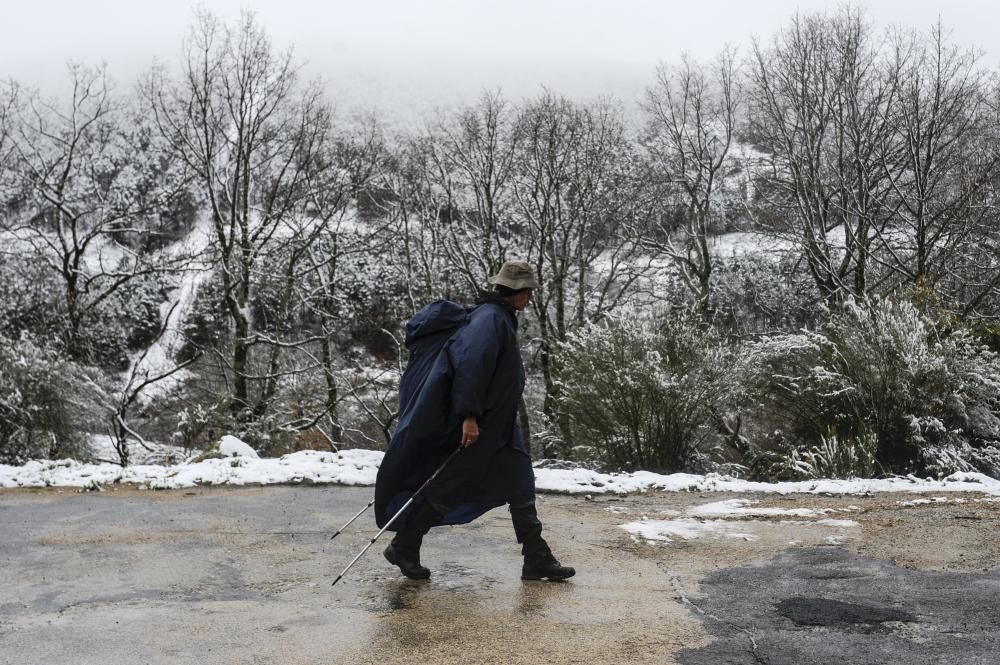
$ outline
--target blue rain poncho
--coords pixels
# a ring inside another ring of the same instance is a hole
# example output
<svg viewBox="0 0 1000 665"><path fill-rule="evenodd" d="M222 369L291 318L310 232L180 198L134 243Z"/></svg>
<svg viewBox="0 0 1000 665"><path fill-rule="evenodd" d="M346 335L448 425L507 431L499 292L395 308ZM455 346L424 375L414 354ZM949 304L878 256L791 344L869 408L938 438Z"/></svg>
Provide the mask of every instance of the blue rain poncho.
<svg viewBox="0 0 1000 665"><path fill-rule="evenodd" d="M377 475L375 495L376 523L382 528L460 443L462 423L466 416L476 416L481 434L476 442L456 455L426 490L426 497L443 515L443 524L465 523L504 503L523 505L534 502L534 479L530 458L517 423L517 412L526 379L517 336L517 320L512 310L492 302L468 309L448 301L435 301L416 314L407 324L405 342L411 357L400 383L400 418ZM397 529L404 523L400 519L389 528Z"/></svg>

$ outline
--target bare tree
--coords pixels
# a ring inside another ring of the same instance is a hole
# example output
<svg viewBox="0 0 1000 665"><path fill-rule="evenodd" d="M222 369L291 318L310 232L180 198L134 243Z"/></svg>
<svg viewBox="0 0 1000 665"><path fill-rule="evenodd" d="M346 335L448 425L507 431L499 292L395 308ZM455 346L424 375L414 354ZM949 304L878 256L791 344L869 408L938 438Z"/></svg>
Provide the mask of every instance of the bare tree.
<svg viewBox="0 0 1000 665"><path fill-rule="evenodd" d="M197 353L179 363L170 363L151 372L144 368L144 361L155 345L166 333L173 311L177 307L176 302L168 312L151 344L140 353L132 364L123 387L114 395L107 399L112 443L118 456L118 463L124 467L130 463L131 451L129 442L134 441L148 451L152 450L151 446L130 421L130 412L146 389L182 371L198 359Z"/></svg>
<svg viewBox="0 0 1000 665"><path fill-rule="evenodd" d="M409 287L409 299L413 310L431 294L468 296L475 293L506 259L511 245L516 245L518 228L514 216L511 181L515 145L514 112L499 93L486 93L475 105L463 107L440 119L421 135L405 138L395 152L394 166L385 172L385 186L393 194L386 208L399 242L398 268Z"/></svg>
<svg viewBox="0 0 1000 665"><path fill-rule="evenodd" d="M432 137L422 136L408 138L394 152L393 165L382 174L384 184L391 195L384 208L391 231L397 241L392 245L395 266L400 279L406 286L409 311L416 311L433 295L451 297L448 279L450 262L447 253L442 250L450 230L450 208L437 183L433 161Z"/></svg>
<svg viewBox="0 0 1000 665"><path fill-rule="evenodd" d="M309 173L323 166L316 155L329 129L329 115L317 86L301 89L291 52L277 53L252 14L244 13L236 26L224 26L210 14L200 13L186 43L179 81L171 81L162 69L153 72L144 86L144 94L160 131L190 168L206 200L214 231L213 250L222 281L222 299L233 326L232 344L224 361L231 378L230 412L242 418L255 418L268 408L276 390L281 358L288 345L257 328L253 315L259 288L267 274L264 260L287 239L290 221L302 212L309 199ZM305 252L292 251L284 268L286 287Z"/></svg>
<svg viewBox="0 0 1000 665"><path fill-rule="evenodd" d="M988 132L987 77L978 65L978 54L951 45L940 22L926 35L900 35L894 47L900 80L898 93L890 110L892 132L891 147L883 158L883 166L894 196L890 219L895 236L880 237L888 265L903 281L934 289L961 267L965 247L976 242L976 233L990 207L978 205L997 168L997 153L984 145L982 139Z"/></svg>
<svg viewBox="0 0 1000 665"><path fill-rule="evenodd" d="M658 67L656 84L647 90L643 108L648 118L647 133L643 142L653 159L653 169L668 198L675 190L679 192L678 207L682 209L683 230L678 242L671 229L660 227L650 238L652 250L668 255L677 265L686 285L695 297L702 312L706 311L710 295L713 259L709 250L708 235L710 222L720 215L720 189L731 165L727 164L737 125L741 96L733 51L724 51L710 70L685 56L678 68Z"/></svg>
<svg viewBox="0 0 1000 665"><path fill-rule="evenodd" d="M18 87L12 80L0 87L0 228L5 228L11 201L16 195L17 187L15 173L13 167L14 158L11 138L14 126L14 119L17 108L19 93Z"/></svg>
<svg viewBox="0 0 1000 665"><path fill-rule="evenodd" d="M346 339L345 321L355 320L345 306L354 284L344 282L352 276L351 265L387 253L397 238L386 228L388 223L378 214L367 220L361 218L357 201L366 197L378 197L387 156L382 129L372 117L353 133L334 141L325 155L331 167L310 174L309 228L301 229L297 236L297 245L303 253L301 274L295 299L318 328L318 367L322 373L325 389L315 408L301 415L305 427L322 427L331 441L343 441L344 428L337 408L345 397L357 397L364 392L341 377L345 364L336 351L337 342ZM373 379L368 384L377 388L381 381ZM373 291L377 285L368 285Z"/></svg>
<svg viewBox="0 0 1000 665"><path fill-rule="evenodd" d="M123 104L113 96L111 84L104 69L74 65L70 67L71 96L67 104L48 101L36 93L25 95L24 103L12 108L8 140L16 178L26 203L21 214L0 219L4 229L22 244L29 247L60 278L65 325L60 332L69 356L78 360L95 361L95 352L89 345L85 330L89 319L125 286L137 278L158 269L144 256L117 242L116 237L130 232L143 233L143 219L163 206L172 196L166 177L162 183L150 183L156 172L149 166L162 156L133 144Z"/></svg>
<svg viewBox="0 0 1000 665"><path fill-rule="evenodd" d="M882 43L874 39L862 16L847 8L829 22L833 62L835 66L833 95L831 100L833 140L828 152L828 159L832 167L835 216L839 217L844 236L842 272L849 281L845 290L856 295L866 294L871 286L870 272L873 262L873 248L876 236L884 236L884 230L889 221L885 210L892 205L888 183L882 165L885 145L890 144L893 123L889 107L898 96L899 72L894 63L884 61Z"/></svg>
<svg viewBox="0 0 1000 665"><path fill-rule="evenodd" d="M887 128L885 108L893 93L893 79L886 80L877 65L879 49L860 13L848 5L834 15L798 15L775 38L769 48L755 41L751 60L748 91L751 136L770 154L770 165L758 178L760 196L790 227L777 226L772 229L786 234L800 247L812 277L825 297L836 300L850 293L865 293L875 217L883 204L885 178L877 155Z"/></svg>
<svg viewBox="0 0 1000 665"><path fill-rule="evenodd" d="M976 183L978 192L967 203L975 228L961 248L961 264L950 270L950 281L954 282L953 292L962 298L959 313L963 318L996 322L1000 317L1000 211L996 203L1000 189L1000 170L997 165L1000 158L1000 79L994 74L987 87L986 122L982 132L971 141L966 153L972 172L980 175L971 182Z"/></svg>
<svg viewBox="0 0 1000 665"><path fill-rule="evenodd" d="M13 132L14 118L19 91L17 85L11 81L0 87L0 172L6 172L12 159L12 146L11 137ZM4 211L0 210L0 215Z"/></svg>
<svg viewBox="0 0 1000 665"><path fill-rule="evenodd" d="M464 282L467 289L473 292L484 284L486 277L495 273L506 258L510 235L510 180L515 147L512 112L499 93L485 94L476 105L458 110L452 122L441 122L425 145L430 149L428 156L434 190L439 200L440 215L447 231L441 238L451 267Z"/></svg>
<svg viewBox="0 0 1000 665"><path fill-rule="evenodd" d="M645 212L643 197L639 195L634 167L638 161L624 131L624 123L614 106L601 102L583 106L551 94L545 94L523 107L518 117L514 191L528 256L544 286L533 294L540 335L539 359L546 388L545 411L551 420L558 422L555 404L558 391L557 372L551 360L557 344L565 340L569 332L587 322L597 320L626 300L635 282L648 272L650 261L642 249L642 237L634 232L643 225L634 222Z"/></svg>

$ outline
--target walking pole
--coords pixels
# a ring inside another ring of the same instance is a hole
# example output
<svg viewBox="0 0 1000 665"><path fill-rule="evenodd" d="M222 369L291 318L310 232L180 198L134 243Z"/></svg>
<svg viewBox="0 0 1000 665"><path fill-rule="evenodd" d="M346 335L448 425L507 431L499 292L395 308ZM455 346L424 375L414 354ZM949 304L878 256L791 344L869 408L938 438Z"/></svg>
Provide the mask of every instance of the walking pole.
<svg viewBox="0 0 1000 665"><path fill-rule="evenodd" d="M437 476L462 448L460 447L454 450L402 507L354 558L337 577L334 581L331 586L336 585L350 569L367 551L376 541L396 520L411 504Z"/></svg>
<svg viewBox="0 0 1000 665"><path fill-rule="evenodd" d="M354 521L359 517L369 508L376 502L372 499L368 504L355 515L339 529L331 536L331 540L336 538L345 529Z"/></svg>

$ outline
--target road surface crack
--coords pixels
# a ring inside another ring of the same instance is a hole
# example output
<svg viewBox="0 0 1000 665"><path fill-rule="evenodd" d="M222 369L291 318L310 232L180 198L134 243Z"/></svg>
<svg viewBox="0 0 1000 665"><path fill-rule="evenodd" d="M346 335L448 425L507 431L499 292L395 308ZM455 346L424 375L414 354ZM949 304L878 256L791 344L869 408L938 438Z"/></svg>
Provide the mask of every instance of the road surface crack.
<svg viewBox="0 0 1000 665"><path fill-rule="evenodd" d="M700 606L685 593L679 577L666 569L662 563L657 563L658 567L669 577L675 596L684 604L692 608L702 616L729 627L736 631L745 635L749 642L749 652L756 662L762 665L769 665L770 661L761 654L753 630L734 623L709 612Z"/></svg>

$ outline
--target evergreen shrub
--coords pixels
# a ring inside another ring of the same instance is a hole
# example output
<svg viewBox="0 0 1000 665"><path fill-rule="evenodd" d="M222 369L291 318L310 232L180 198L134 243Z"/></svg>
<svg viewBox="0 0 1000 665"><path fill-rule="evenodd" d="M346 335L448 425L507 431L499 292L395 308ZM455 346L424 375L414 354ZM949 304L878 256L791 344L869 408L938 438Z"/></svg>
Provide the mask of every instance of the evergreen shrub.
<svg viewBox="0 0 1000 665"><path fill-rule="evenodd" d="M752 438L793 447L799 455L820 445L834 431L840 441L875 442L875 460L883 471L902 473L930 471L935 450L990 446L1000 436L1000 361L965 328L938 330L930 318L907 301L872 300L867 302L849 301L815 330L766 338L748 347L755 377L748 389L756 403L749 413L754 422ZM839 471L860 475L875 471L862 454L855 468Z"/></svg>
<svg viewBox="0 0 1000 665"><path fill-rule="evenodd" d="M669 318L662 326L630 316L618 316L581 327L559 347L556 360L559 378L557 403L562 420L568 424L574 444L588 446L607 468L627 470L641 469L668 472L692 469L692 465L703 464L719 443L714 426L715 413L723 407L731 390L728 368L732 356L715 331L686 314Z"/></svg>
<svg viewBox="0 0 1000 665"><path fill-rule="evenodd" d="M97 383L85 376L83 368L61 357L54 351L40 345L26 333L16 340L0 334L0 414L0 464L22 464L31 459L88 458L90 453L84 432L93 431L97 425L92 398Z"/></svg>

